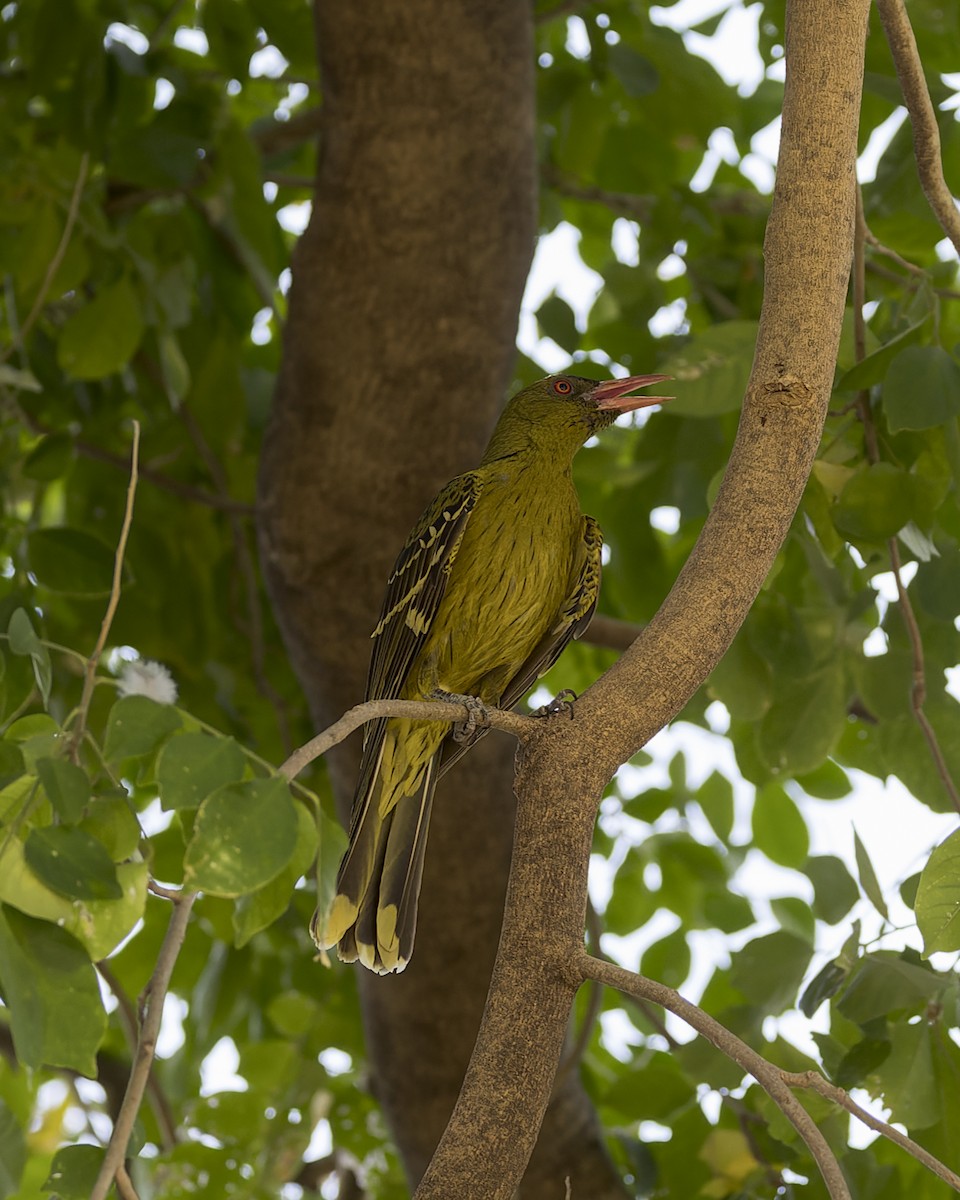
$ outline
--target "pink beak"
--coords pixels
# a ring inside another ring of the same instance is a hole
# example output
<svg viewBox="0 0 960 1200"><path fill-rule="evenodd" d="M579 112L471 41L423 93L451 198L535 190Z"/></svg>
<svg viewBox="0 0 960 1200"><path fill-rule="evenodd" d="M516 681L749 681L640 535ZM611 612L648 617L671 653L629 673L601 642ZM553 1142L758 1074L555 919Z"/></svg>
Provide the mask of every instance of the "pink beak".
<svg viewBox="0 0 960 1200"><path fill-rule="evenodd" d="M638 389L671 379L668 375L652 374L633 376L601 382L589 393L599 411L621 414L668 401L673 397L651 396L636 397L627 394Z"/></svg>

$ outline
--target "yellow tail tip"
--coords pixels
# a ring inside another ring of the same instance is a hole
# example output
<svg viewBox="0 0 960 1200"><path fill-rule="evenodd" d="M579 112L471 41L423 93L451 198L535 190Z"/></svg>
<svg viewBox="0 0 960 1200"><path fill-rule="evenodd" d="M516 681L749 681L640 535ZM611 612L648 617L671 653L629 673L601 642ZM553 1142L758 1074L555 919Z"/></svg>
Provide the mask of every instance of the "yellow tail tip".
<svg viewBox="0 0 960 1200"><path fill-rule="evenodd" d="M319 910L315 913L311 926L311 935L320 949L328 949L334 946L353 925L358 913L358 905L343 894L337 894L334 899L321 924Z"/></svg>

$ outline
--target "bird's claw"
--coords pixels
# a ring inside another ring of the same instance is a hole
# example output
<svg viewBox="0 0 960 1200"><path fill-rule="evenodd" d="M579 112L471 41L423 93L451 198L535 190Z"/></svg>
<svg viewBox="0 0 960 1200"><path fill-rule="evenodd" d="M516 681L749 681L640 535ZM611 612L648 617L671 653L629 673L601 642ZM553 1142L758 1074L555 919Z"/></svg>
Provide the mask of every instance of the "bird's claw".
<svg viewBox="0 0 960 1200"><path fill-rule="evenodd" d="M549 702L534 710L530 715L537 718L548 718L567 713L571 720L575 717L573 704L578 698L577 693L570 689L563 689Z"/></svg>
<svg viewBox="0 0 960 1200"><path fill-rule="evenodd" d="M462 742L470 739L478 728L489 726L489 714L487 708L479 698L469 695L449 693L441 689L437 689L430 694L431 699L462 704L467 710L468 715L466 720L457 722L452 725L451 733L454 741Z"/></svg>

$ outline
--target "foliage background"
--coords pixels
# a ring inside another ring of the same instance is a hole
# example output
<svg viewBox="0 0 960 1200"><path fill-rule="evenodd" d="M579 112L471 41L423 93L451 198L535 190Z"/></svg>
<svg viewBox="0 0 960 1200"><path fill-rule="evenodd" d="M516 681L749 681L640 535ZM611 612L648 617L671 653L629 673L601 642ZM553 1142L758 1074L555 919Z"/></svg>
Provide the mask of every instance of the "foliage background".
<svg viewBox="0 0 960 1200"><path fill-rule="evenodd" d="M339 851L323 769L290 798L265 769L313 732L260 583L251 528L258 455L276 375L298 209L310 198L320 97L309 8L299 0L162 4L39 0L3 7L0 252L4 281L2 386L4 718L0 757L0 1017L0 1194L84 1196L125 1079L131 1007L150 976L169 913L145 882L205 886L171 981L177 1002L136 1141L145 1148L131 1171L142 1196L348 1194L356 1174L372 1197L404 1194L403 1174L371 1094L353 972L316 964L307 933L319 828L321 875ZM923 926L889 938L888 904L864 856L809 855L808 815L850 793L850 771L900 779L920 806L947 813L952 802L916 717L916 645L904 605L877 596L895 537L927 671L926 712L952 779L960 779L960 720L943 673L959 662L960 470L957 272L917 183L906 125L886 148L862 199L871 233L910 265L868 246L868 358L857 364L851 320L820 458L779 563L730 653L682 718L730 741L737 765L707 774L677 754L666 779L627 772L610 791L594 850L616 870L600 923L612 936L670 927L662 937L628 940L626 964L681 988L694 971L704 1008L788 1070L810 1066L806 1019L768 1020L825 1001L814 1038L822 1068L844 1087L862 1087L938 1156L949 1159L960 1137L955 848L941 851ZM652 9L623 2L544 12L537 24L541 233L566 220L579 232L578 254L604 281L585 321L554 294L537 311L549 364L518 356L517 384L570 357L675 375L677 400L641 426L618 427L577 459L583 508L601 518L609 546L602 611L636 624L650 619L700 530L733 437L762 296L762 238L769 200L741 161L779 110L780 9L752 5L766 78L742 96ZM631 1195L822 1196L804 1148L767 1100L711 1048L610 994L580 1000L582 1071ZM81 695L82 665L57 645L88 655L100 629L124 507L132 417L141 422L143 468L105 674L138 655L166 663L180 687L179 713L97 687L75 775L67 753ZM887 1143L849 1150L846 1117L812 1102L861 1197L942 1196L948 1189ZM945 162L957 161L956 96L942 74L955 68L960 19L954 8L920 0L910 10L941 126ZM861 144L895 110L900 93L878 22L869 42ZM584 644L570 650L545 683L582 690L613 655ZM782 869L782 893L767 904L749 882L758 854ZM236 1051L236 1084L200 1083L214 1048ZM239 834L216 817L242 808L248 819L234 870L210 876ZM611 230L623 218L640 223L635 263L616 257ZM706 185L701 165L718 128L735 148ZM880 461L870 462L856 397L867 388ZM914 907L917 865L904 862L900 901ZM91 962L106 958L104 1000ZM671 508L669 525L636 516ZM725 8L696 32L714 34Z"/></svg>

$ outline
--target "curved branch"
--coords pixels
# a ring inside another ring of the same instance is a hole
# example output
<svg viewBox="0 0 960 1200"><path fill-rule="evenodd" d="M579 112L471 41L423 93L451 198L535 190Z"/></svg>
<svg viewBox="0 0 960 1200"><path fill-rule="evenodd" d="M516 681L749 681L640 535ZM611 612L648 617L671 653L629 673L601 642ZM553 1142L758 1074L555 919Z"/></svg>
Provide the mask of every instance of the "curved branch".
<svg viewBox="0 0 960 1200"><path fill-rule="evenodd" d="M857 135L869 0L790 0L787 13L786 80L777 183L765 242L766 284L755 359L736 442L720 493L690 559L656 617L627 652L577 703L577 721L536 727L521 750L516 788L518 800L513 857L500 944L480 1033L453 1116L416 1194L417 1200L463 1195L500 1198L512 1196L524 1169L552 1088L572 999L579 985L589 854L596 809L610 775L683 707L726 650L759 590L789 529L814 459L830 395L852 256Z"/></svg>
<svg viewBox="0 0 960 1200"><path fill-rule="evenodd" d="M960 255L960 213L943 174L940 134L935 111L930 96L913 32L903 0L877 0L878 8L912 126L916 161L921 185L935 216L956 250Z"/></svg>
<svg viewBox="0 0 960 1200"><path fill-rule="evenodd" d="M616 965L581 952L578 964L584 979L596 980L636 998L658 1004L682 1019L756 1080L781 1110L804 1140L820 1170L832 1200L850 1200L850 1193L838 1162L825 1138L810 1115L793 1095L780 1070L710 1015L684 998L673 989Z"/></svg>

